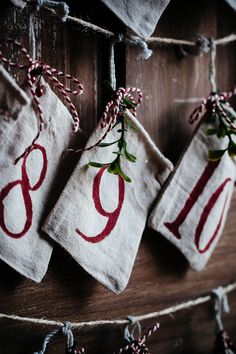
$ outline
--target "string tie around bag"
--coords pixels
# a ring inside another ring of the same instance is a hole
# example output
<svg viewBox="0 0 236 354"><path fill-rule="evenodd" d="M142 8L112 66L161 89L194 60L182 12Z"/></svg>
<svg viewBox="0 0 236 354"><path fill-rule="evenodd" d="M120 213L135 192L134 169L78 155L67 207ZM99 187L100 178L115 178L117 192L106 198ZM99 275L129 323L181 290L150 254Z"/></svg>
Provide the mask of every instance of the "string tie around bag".
<svg viewBox="0 0 236 354"><path fill-rule="evenodd" d="M129 316L128 318L130 322L131 323L128 325L126 326L124 334L125 339L128 343L125 347L121 348L117 353L118 354L123 354L121 353L130 354L150 354L149 350L146 343L147 338L151 336L159 327L159 323L155 323L141 338L141 327L139 321L133 316ZM134 339L134 333L137 329L138 331L138 339ZM130 324L131 324L133 327L131 333L129 329Z"/></svg>
<svg viewBox="0 0 236 354"><path fill-rule="evenodd" d="M37 351L39 352L35 352L32 354L45 354L49 344L57 337L61 336L65 336L67 339L66 350L66 354L83 354L85 353L84 348L80 348L80 349L77 348L77 344L74 338L72 330L72 326L70 322L66 321L64 325L57 329L51 332L44 338L41 350Z"/></svg>
<svg viewBox="0 0 236 354"><path fill-rule="evenodd" d="M100 144L106 137L109 132L114 128L118 121L119 115L124 113L126 108L132 113L135 118L136 116L136 110L140 105L142 101L143 95L141 89L134 87L130 87L128 88L118 88L113 95L113 97L106 105L100 123L101 128L104 132L100 139L95 143L82 149L75 150L73 149L66 150L68 151L76 153L84 151L88 151L100 145ZM132 103L132 107L126 107L123 101L128 98ZM138 97L135 100L134 96L135 92Z"/></svg>
<svg viewBox="0 0 236 354"><path fill-rule="evenodd" d="M217 289L213 289L212 292L212 298L214 301L214 306L216 326L216 341L215 341L213 349L212 354L236 354L236 348L226 331L225 332L222 320L222 310L226 313L230 312L227 295L225 291L222 287L218 287Z"/></svg>
<svg viewBox="0 0 236 354"><path fill-rule="evenodd" d="M196 107L189 117L188 121L191 125L192 124L199 120L203 115L206 112L210 114L213 114L217 112L221 113L223 118L228 125L234 130L236 130L236 126L229 118L226 110L225 109L224 105L230 107L229 103L226 101L236 94L236 88L232 88L231 90L224 92L215 93L211 93L208 97L203 100L200 105Z"/></svg>
<svg viewBox="0 0 236 354"><path fill-rule="evenodd" d="M209 39L202 37L202 44L204 49L205 47L208 52L207 47L210 51L209 74L209 81L211 89L211 94L201 102L201 104L195 108L193 112L190 115L188 121L191 125L192 124L200 119L199 118L206 112L210 115L217 113L221 115L225 122L225 123L229 125L231 129L236 130L236 126L231 120L228 116L225 106L231 107L227 101L232 97L232 96L236 94L236 87L230 90L225 92L217 92L216 67L216 41L211 38Z"/></svg>
<svg viewBox="0 0 236 354"><path fill-rule="evenodd" d="M26 71L26 81L29 87L38 115L39 121L38 130L36 135L29 146L25 150L16 160L16 164L20 159L29 154L44 128L45 124L45 119L42 107L39 98L44 94L44 90L41 84L41 77L44 76L48 78L51 82L53 87L62 95L71 113L74 122L73 127L74 132L79 131L79 117L76 109L69 96L70 95L80 95L83 91L83 86L80 81L69 74L66 74L56 69L41 61L33 59L21 42L9 38L0 43L0 62L4 63L10 67ZM4 56L1 48L2 42L10 44L19 49L25 59L26 63L14 62ZM76 89L72 90L64 85L59 79L59 78L63 77L75 83Z"/></svg>

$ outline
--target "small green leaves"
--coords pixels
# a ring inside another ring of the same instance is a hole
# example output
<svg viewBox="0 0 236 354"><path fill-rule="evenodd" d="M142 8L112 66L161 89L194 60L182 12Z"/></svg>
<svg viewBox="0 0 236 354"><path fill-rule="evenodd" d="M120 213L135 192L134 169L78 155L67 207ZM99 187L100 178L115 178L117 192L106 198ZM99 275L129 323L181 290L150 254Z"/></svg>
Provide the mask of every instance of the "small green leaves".
<svg viewBox="0 0 236 354"><path fill-rule="evenodd" d="M207 129L206 134L209 136L216 134L217 134L217 129L213 129L215 128L211 129Z"/></svg>
<svg viewBox="0 0 236 354"><path fill-rule="evenodd" d="M88 165L92 167L101 168L108 165L107 163L103 163L93 162L89 162Z"/></svg>
<svg viewBox="0 0 236 354"><path fill-rule="evenodd" d="M97 146L104 148L117 144L118 151L112 151L116 156L114 160L108 163L89 162L89 166L98 168L107 167L107 172L112 174L121 176L125 181L130 183L132 181L130 177L122 170L120 162L121 158L125 158L128 161L133 163L136 162L136 156L131 153L127 150L127 142L125 138L125 133L128 132L128 128L135 130L137 130L135 126L134 127L125 113L125 109L132 109L134 110L138 105L127 97L122 99L119 107L120 111L116 123L113 127L114 130L116 126L120 125L120 127L117 131L120 135L119 139L113 142L101 143ZM104 86L107 92L109 92L112 96L116 92L113 90L108 82L104 82Z"/></svg>
<svg viewBox="0 0 236 354"><path fill-rule="evenodd" d="M119 175L120 171L120 167L117 161L118 160L114 160L109 166L107 170L110 173L115 175Z"/></svg>
<svg viewBox="0 0 236 354"><path fill-rule="evenodd" d="M119 158L118 158L112 162L109 166L107 170L110 173L116 175L120 175L125 181L130 183L132 181L130 177L127 176L121 168Z"/></svg>
<svg viewBox="0 0 236 354"><path fill-rule="evenodd" d="M209 150L208 155L208 159L211 161L217 161L221 159L224 154L226 150Z"/></svg>
<svg viewBox="0 0 236 354"><path fill-rule="evenodd" d="M230 157L235 157L236 155L236 144L231 141L229 144L228 149L228 153Z"/></svg>
<svg viewBox="0 0 236 354"><path fill-rule="evenodd" d="M136 156L128 152L126 148L124 150L124 155L127 160L134 163L134 161L135 163L137 159Z"/></svg>
<svg viewBox="0 0 236 354"><path fill-rule="evenodd" d="M120 141L118 140L110 143L101 143L97 146L102 147L107 147L115 144Z"/></svg>
<svg viewBox="0 0 236 354"><path fill-rule="evenodd" d="M120 173L119 174L126 182L131 183L132 182L131 178L126 175L123 171L123 170L120 169Z"/></svg>
<svg viewBox="0 0 236 354"><path fill-rule="evenodd" d="M210 150L208 154L208 159L211 161L217 161L221 159L227 150L230 157L236 157L236 145L233 140L232 136L236 136L236 130L234 130L225 118L227 114L227 119L234 123L236 119L232 112L234 112L232 107L230 112L227 104L227 110L225 105L221 104L218 109L216 105L216 110L208 119L209 124L213 124L215 127L207 129L206 134L209 136L216 135L219 139L228 138L228 145L225 149L219 150Z"/></svg>

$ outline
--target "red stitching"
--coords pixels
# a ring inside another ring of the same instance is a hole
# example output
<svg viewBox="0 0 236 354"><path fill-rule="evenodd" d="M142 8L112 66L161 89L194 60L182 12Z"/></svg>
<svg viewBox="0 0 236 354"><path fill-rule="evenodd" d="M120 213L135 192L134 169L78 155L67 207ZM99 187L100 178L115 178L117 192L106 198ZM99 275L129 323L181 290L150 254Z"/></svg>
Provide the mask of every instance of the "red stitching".
<svg viewBox="0 0 236 354"><path fill-rule="evenodd" d="M174 222L167 222L163 224L168 228L168 229L177 239L181 239L181 236L179 230L180 227L187 217L189 213L191 210L206 186L207 183L220 163L220 161L210 161L203 172L195 186L191 192L188 198L185 203L183 208L179 213L177 217Z"/></svg>
<svg viewBox="0 0 236 354"><path fill-rule="evenodd" d="M45 178L47 169L47 157L45 148L41 145L35 144L27 154L23 158L21 169L21 179L9 183L0 191L0 225L3 230L8 236L16 239L20 238L26 234L30 228L32 224L33 212L32 205L32 201L29 192L38 190L42 184ZM8 195L13 188L18 185L22 188L21 189L23 198L26 212L26 220L25 224L23 228L20 232L16 233L11 232L7 227L5 223L4 210L4 200ZM28 175L26 169L26 161L30 154L33 150L38 150L41 152L43 159L43 163L40 175L37 183L31 187Z"/></svg>
<svg viewBox="0 0 236 354"><path fill-rule="evenodd" d="M95 243L100 242L108 236L109 236L111 232L114 228L118 220L124 200L125 192L125 184L123 179L121 176L117 176L118 180L118 203L117 207L114 211L110 212L107 211L102 207L100 195L100 186L102 177L104 172L106 171L107 167L102 167L99 171L95 177L93 185L92 195L95 207L99 214L109 219L105 227L98 235L94 236L88 236L83 233L77 228L76 231L83 239L91 243Z"/></svg>
<svg viewBox="0 0 236 354"><path fill-rule="evenodd" d="M227 178L217 189L210 198L204 209L196 229L195 238L195 244L198 250L201 254L205 253L210 247L213 242L217 236L223 220L223 217L228 197L228 194L226 195L220 218L216 228L213 234L210 238L206 246L202 249L200 249L200 242L202 231L210 213L214 206L224 189L228 182L232 181L232 179L231 178Z"/></svg>

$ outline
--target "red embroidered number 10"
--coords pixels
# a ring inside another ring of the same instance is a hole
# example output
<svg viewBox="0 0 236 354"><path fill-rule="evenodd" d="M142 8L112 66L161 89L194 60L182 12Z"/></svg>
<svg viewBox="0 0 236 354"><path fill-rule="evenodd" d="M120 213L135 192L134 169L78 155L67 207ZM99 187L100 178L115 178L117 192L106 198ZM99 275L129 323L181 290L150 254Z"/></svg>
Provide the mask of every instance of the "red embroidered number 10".
<svg viewBox="0 0 236 354"><path fill-rule="evenodd" d="M183 208L178 215L174 222L167 222L164 224L168 229L177 239L181 239L181 235L179 229L184 222L194 205L205 188L209 180L218 166L220 161L215 162L209 162L199 179L189 196L185 203ZM201 253L205 253L210 247L212 243L217 236L219 230L221 226L228 195L226 196L223 206L221 215L214 232L210 238L207 244L204 248L200 248L200 241L202 233L205 223L206 223L211 211L215 205L218 199L224 190L225 186L233 179L227 178L215 191L209 199L202 212L199 222L195 231L195 236L194 240L197 250Z"/></svg>
<svg viewBox="0 0 236 354"><path fill-rule="evenodd" d="M85 240L92 243L96 243L101 241L108 236L114 228L118 220L123 203L124 199L125 187L123 178L121 176L117 176L118 180L118 203L117 207L114 211L110 212L107 211L102 207L100 195L100 186L103 173L106 171L106 167L102 167L99 171L94 180L93 187L93 199L95 207L99 214L107 218L108 220L106 225L102 232L95 236L87 236L78 229L75 231Z"/></svg>
<svg viewBox="0 0 236 354"><path fill-rule="evenodd" d="M0 191L0 226L3 230L8 236L16 239L21 237L25 235L31 227L33 214L31 195L30 197L30 191L36 191L41 186L46 175L47 165L47 160L46 151L44 147L38 144L35 144L27 155L24 156L21 168L21 179L9 183ZM19 185L21 188L22 195L23 197L24 205L26 213L26 220L23 228L20 232L16 233L10 231L6 225L4 214L4 200L12 190ZM43 164L38 182L33 186L30 185L30 183L26 168L26 163L27 159L34 150L38 150L41 152L43 159Z"/></svg>

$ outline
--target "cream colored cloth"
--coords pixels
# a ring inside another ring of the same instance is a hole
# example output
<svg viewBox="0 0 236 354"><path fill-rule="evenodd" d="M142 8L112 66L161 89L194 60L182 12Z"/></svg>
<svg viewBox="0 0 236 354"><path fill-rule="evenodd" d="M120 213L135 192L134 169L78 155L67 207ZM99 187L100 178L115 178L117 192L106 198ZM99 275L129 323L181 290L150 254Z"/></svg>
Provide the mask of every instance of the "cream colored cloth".
<svg viewBox="0 0 236 354"><path fill-rule="evenodd" d="M236 0L226 0L226 1L236 12Z"/></svg>
<svg viewBox="0 0 236 354"><path fill-rule="evenodd" d="M21 9L22 9L26 6L27 2L22 0L10 0L11 3L15 6Z"/></svg>
<svg viewBox="0 0 236 354"><path fill-rule="evenodd" d="M114 292L119 293L125 288L129 279L149 211L156 196L161 189L172 168L172 163L163 156L139 122L127 111L128 120L136 127L137 131L130 129L126 132L127 148L130 153L134 153L137 157L137 161L133 163L122 158L122 167L124 172L133 179L131 183L125 182L121 177L108 173L106 168L95 168L87 165L91 161L106 163L112 161L116 156L113 152L117 150L117 145L106 147L97 147L83 154L60 198L44 224L43 230L69 252L76 261L89 273L104 285ZM87 147L98 141L104 133L99 125L88 141ZM115 142L120 136L117 125L108 135L105 142Z"/></svg>
<svg viewBox="0 0 236 354"><path fill-rule="evenodd" d="M0 168L1 177L0 182L0 258L20 273L37 282L41 281L47 269L52 251L52 242L39 230L42 220L53 205L58 194L59 183L58 176L62 181L68 173L61 156L71 140L72 116L46 83L44 83L45 95L39 98L45 116L46 126L28 156L21 159L14 166L14 160L23 153L26 147L30 145L37 132L38 119L31 103L32 97L22 90L9 75L4 68L0 65L0 143L1 147Z"/></svg>
<svg viewBox="0 0 236 354"><path fill-rule="evenodd" d="M220 150L226 147L228 142L228 138L220 139L215 136L207 136L206 131L209 126L204 121L196 132L190 144L177 165L155 206L149 218L148 225L152 228L160 233L177 247L185 256L188 260L192 268L196 270L202 270L209 259L217 244L222 233L230 204L236 175L235 164L226 152L220 162L212 162L208 161L208 150Z"/></svg>
<svg viewBox="0 0 236 354"><path fill-rule="evenodd" d="M140 36L145 39L149 38L154 31L157 24L161 16L168 4L170 0L114 0L102 0L103 3L127 26Z"/></svg>

